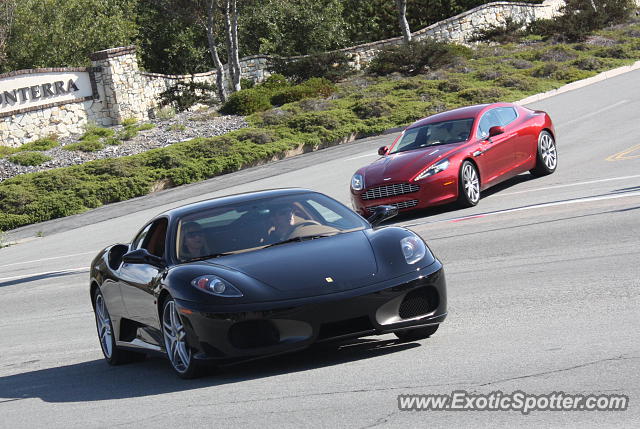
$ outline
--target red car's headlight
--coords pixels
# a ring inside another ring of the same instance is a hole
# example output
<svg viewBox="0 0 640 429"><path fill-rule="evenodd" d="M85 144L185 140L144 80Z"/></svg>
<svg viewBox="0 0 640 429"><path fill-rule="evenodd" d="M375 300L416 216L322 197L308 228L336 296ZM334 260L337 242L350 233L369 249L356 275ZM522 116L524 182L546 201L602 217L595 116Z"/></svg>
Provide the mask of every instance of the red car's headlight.
<svg viewBox="0 0 640 429"><path fill-rule="evenodd" d="M448 159L446 159L432 165L419 174L414 180L420 180L438 173L445 170L449 167L450 163Z"/></svg>

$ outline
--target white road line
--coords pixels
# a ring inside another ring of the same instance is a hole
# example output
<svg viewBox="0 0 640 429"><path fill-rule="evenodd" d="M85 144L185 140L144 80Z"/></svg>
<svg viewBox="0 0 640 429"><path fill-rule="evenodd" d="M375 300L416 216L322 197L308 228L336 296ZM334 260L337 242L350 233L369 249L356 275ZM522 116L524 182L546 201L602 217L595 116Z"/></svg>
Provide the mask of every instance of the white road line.
<svg viewBox="0 0 640 429"><path fill-rule="evenodd" d="M451 222L456 222L476 218L480 218L502 214L535 209L565 205L613 199L616 199L628 197L640 196L640 192L636 192L592 197L588 197L569 200L545 203L496 211L465 216L440 220L419 222L408 224L403 224L400 226L407 227L436 223Z"/></svg>
<svg viewBox="0 0 640 429"><path fill-rule="evenodd" d="M47 258L35 260L18 262L4 265L0 265L0 268L3 268L17 265L37 263L40 262L66 258L71 257L93 254L97 253L96 251L92 251L90 252L86 252L82 253L65 255Z"/></svg>
<svg viewBox="0 0 640 429"><path fill-rule="evenodd" d="M631 100L622 100L618 102L611 105L590 113L566 122L560 123L556 125L559 128L574 123L579 122L591 117L596 116L604 112L629 102Z"/></svg>
<svg viewBox="0 0 640 429"><path fill-rule="evenodd" d="M90 267L79 267L81 268L76 268L52 271L36 273L24 274L17 276L10 277L4 278L0 278L0 282L8 281L18 279L33 277L38 276L42 276L54 274L62 274L78 272L89 271Z"/></svg>
<svg viewBox="0 0 640 429"><path fill-rule="evenodd" d="M352 160L368 157L379 156L377 153L369 153L371 154L362 155L349 158L346 159L347 161Z"/></svg>
<svg viewBox="0 0 640 429"><path fill-rule="evenodd" d="M557 185L520 191L505 193L496 193L490 197L503 196L507 196L525 193L554 189L577 186L606 182L611 181L617 181L638 178L640 178L640 175L634 175L630 176L627 176L610 178L594 180L589 181L572 183L563 185Z"/></svg>

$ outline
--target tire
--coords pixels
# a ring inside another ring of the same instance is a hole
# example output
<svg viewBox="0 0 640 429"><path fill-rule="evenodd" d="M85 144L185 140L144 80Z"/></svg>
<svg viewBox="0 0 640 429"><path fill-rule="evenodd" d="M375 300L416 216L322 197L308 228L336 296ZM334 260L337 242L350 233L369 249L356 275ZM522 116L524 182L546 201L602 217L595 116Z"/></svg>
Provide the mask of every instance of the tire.
<svg viewBox="0 0 640 429"><path fill-rule="evenodd" d="M547 131L543 131L539 134L536 159L536 166L529 172L535 177L540 177L551 174L557 169L557 154L556 145L553 136Z"/></svg>
<svg viewBox="0 0 640 429"><path fill-rule="evenodd" d="M480 181L478 172L474 164L469 161L464 161L460 168L458 186L459 190L458 205L462 208L472 207L478 204L480 197Z"/></svg>
<svg viewBox="0 0 640 429"><path fill-rule="evenodd" d="M146 354L121 349L116 346L114 332L112 323L103 295L98 287L93 296L95 318L98 337L105 360L111 365L117 365L144 360Z"/></svg>
<svg viewBox="0 0 640 429"><path fill-rule="evenodd" d="M181 319L176 307L175 302L172 298L168 298L163 304L162 317L161 322L164 341L167 357L172 367L179 377L186 379L198 377L201 373L201 364L194 358L193 353L186 340L186 333Z"/></svg>
<svg viewBox="0 0 640 429"><path fill-rule="evenodd" d="M404 342L410 341L414 341L428 338L435 333L438 329L440 325L433 325L429 326L400 331L394 333L398 338L400 340Z"/></svg>

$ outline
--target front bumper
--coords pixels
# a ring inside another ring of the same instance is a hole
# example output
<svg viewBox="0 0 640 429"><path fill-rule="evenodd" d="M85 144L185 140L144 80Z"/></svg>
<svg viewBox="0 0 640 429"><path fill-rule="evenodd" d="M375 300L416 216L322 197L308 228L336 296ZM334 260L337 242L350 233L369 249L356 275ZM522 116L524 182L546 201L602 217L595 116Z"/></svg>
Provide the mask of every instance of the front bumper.
<svg viewBox="0 0 640 429"><path fill-rule="evenodd" d="M418 271L374 285L339 293L303 299L255 304L251 310L246 305L210 308L191 302L176 300L187 334L187 341L196 351L195 358L225 360L273 355L305 348L316 342L345 338L382 334L419 326L442 323L446 316L446 283L442 265L437 261L430 266Z"/></svg>
<svg viewBox="0 0 640 429"><path fill-rule="evenodd" d="M452 168L427 178L416 182L420 187L419 191L365 200L363 196L368 190L380 187L393 186L395 183L385 183L373 185L369 185L361 191L350 190L351 196L351 200L354 210L366 218L371 214L370 210L377 206L384 205L395 205L401 211L405 211L430 207L449 203L455 201L458 197L458 177Z"/></svg>

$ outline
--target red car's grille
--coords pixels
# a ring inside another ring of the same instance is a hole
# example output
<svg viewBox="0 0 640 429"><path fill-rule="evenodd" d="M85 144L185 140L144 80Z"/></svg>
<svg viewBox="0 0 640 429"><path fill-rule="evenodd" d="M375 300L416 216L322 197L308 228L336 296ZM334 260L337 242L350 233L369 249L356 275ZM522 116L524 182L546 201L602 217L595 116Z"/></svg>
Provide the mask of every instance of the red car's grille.
<svg viewBox="0 0 640 429"><path fill-rule="evenodd" d="M388 185L372 188L363 193L362 194L362 199L365 200L377 199L382 198L400 195L409 193L416 192L421 188L418 184L403 183Z"/></svg>
<svg viewBox="0 0 640 429"><path fill-rule="evenodd" d="M403 202L387 204L388 205L394 206L398 208L399 210L408 208L416 206L418 204L418 200L411 200L407 201L403 201ZM369 207L366 209L370 212L374 212L375 206L373 207Z"/></svg>

